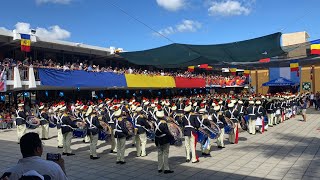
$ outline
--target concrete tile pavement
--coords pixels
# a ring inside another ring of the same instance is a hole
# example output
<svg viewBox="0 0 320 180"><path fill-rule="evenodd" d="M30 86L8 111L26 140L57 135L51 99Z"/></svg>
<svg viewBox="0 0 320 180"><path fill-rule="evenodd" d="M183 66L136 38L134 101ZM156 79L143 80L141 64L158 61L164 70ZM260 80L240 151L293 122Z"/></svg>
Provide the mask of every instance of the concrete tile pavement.
<svg viewBox="0 0 320 180"><path fill-rule="evenodd" d="M105 142L99 141L98 146L99 160L93 161L89 159L89 145L82 143L82 139L72 139L72 148L77 156L65 157L66 169L69 179L174 179L320 179L320 131L316 129L320 128L320 114L309 109L308 122L300 122L301 116L296 117L274 127L268 129L267 133L261 134L251 135L245 132L240 133L240 141L238 145L233 145L226 143L226 148L221 150L214 144L212 148L211 157L200 157L200 164L185 163L185 152L184 147L170 147L170 166L176 173L166 175L157 172L157 155L156 148L153 142L149 141L147 147L148 157L136 158L135 148L131 146L131 141L127 141L126 156L127 165L119 165L115 164L116 158L116 154L109 154L110 144ZM17 160L21 157L18 144L16 142L16 130L2 130L0 133L0 156L1 160L0 167L0 173L17 163ZM45 152L61 153L61 150L56 148L56 129L50 129L50 136L54 138L44 142L45 146ZM40 128L31 131L40 132ZM201 154L198 145L198 154Z"/></svg>

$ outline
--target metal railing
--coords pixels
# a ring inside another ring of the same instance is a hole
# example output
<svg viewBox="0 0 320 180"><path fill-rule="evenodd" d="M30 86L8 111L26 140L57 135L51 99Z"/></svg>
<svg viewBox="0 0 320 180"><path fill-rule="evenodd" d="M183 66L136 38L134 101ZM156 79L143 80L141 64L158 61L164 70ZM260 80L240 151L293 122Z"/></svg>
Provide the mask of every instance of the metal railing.
<svg viewBox="0 0 320 180"><path fill-rule="evenodd" d="M19 70L20 75L21 79L21 81L28 81L29 79L29 67L20 67ZM7 80L14 80L14 69L13 67L9 67L7 70ZM34 72L35 78L36 81L40 81L39 74L37 68L34 68Z"/></svg>

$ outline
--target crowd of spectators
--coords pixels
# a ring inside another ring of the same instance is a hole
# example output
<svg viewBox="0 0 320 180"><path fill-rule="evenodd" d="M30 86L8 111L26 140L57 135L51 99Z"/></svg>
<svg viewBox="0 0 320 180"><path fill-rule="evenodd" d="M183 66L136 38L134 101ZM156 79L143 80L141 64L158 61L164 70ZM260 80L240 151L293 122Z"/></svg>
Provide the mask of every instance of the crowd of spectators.
<svg viewBox="0 0 320 180"><path fill-rule="evenodd" d="M142 74L152 76L168 76L190 78L197 78L206 79L206 83L209 85L234 86L232 85L244 85L246 78L245 76L225 76L221 75L213 74L208 71L204 72L205 71L199 72L190 72L186 70L177 69L175 70L168 70L158 69L148 70L141 68L126 67L119 68L121 67L113 67L109 66L107 67L103 67L99 65L94 65L93 63L86 60L82 62L77 61L72 63L68 62L62 64L51 59L37 60L32 60L28 58L22 61L17 61L13 59L7 58L0 62L0 66L5 67L16 67L14 66L23 67L28 67L31 65L36 68L46 68L59 69L65 71L78 70L82 70L90 72L112 72L118 74Z"/></svg>

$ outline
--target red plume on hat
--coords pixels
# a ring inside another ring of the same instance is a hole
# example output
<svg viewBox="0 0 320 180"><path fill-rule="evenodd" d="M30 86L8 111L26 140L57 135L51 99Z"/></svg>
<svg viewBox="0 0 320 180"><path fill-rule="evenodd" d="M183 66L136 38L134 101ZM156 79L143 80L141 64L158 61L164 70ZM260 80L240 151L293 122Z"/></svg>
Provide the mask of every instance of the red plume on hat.
<svg viewBox="0 0 320 180"><path fill-rule="evenodd" d="M86 104L83 109L86 110L88 109L88 106Z"/></svg>
<svg viewBox="0 0 320 180"><path fill-rule="evenodd" d="M200 105L201 108L205 107L205 105L206 104L202 103Z"/></svg>
<svg viewBox="0 0 320 180"><path fill-rule="evenodd" d="M102 103L103 102L100 98L100 100L98 100L98 103Z"/></svg>
<svg viewBox="0 0 320 180"><path fill-rule="evenodd" d="M120 108L118 106L114 106L114 110L116 111Z"/></svg>
<svg viewBox="0 0 320 180"><path fill-rule="evenodd" d="M39 104L40 106L44 105L41 101Z"/></svg>
<svg viewBox="0 0 320 180"><path fill-rule="evenodd" d="M157 106L158 111L161 111L162 109L162 107L159 103Z"/></svg>
<svg viewBox="0 0 320 180"><path fill-rule="evenodd" d="M189 106L190 101L188 99L185 103L186 106Z"/></svg>

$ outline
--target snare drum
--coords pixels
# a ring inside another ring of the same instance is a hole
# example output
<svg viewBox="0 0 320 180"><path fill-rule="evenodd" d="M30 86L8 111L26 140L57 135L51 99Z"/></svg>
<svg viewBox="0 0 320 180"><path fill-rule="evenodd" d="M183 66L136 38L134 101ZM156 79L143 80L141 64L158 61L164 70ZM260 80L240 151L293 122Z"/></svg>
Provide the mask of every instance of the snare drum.
<svg viewBox="0 0 320 180"><path fill-rule="evenodd" d="M30 129L36 129L38 126L39 128L40 122L33 116L28 116L26 120L26 127Z"/></svg>
<svg viewBox="0 0 320 180"><path fill-rule="evenodd" d="M197 132L198 138L198 142L202 145L204 145L206 142L208 138L207 134L201 129L200 128Z"/></svg>
<svg viewBox="0 0 320 180"><path fill-rule="evenodd" d="M78 138L84 138L87 134L87 130L82 128L78 128L74 130L73 133L73 137Z"/></svg>

